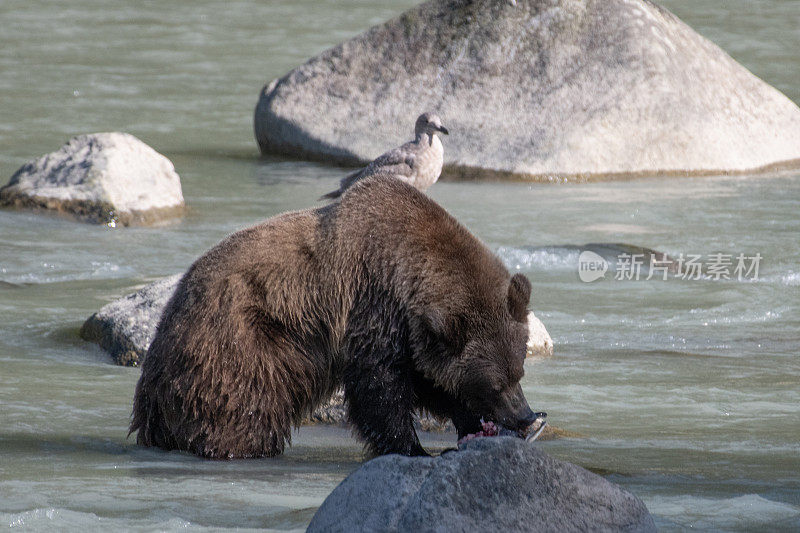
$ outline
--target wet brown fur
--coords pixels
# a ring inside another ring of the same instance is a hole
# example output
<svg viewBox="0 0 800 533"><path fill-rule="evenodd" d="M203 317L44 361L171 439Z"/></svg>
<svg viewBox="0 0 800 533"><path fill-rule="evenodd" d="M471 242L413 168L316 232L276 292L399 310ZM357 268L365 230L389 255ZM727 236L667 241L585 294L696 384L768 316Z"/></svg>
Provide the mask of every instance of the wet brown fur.
<svg viewBox="0 0 800 533"><path fill-rule="evenodd" d="M350 421L375 453L424 454L412 425L413 411L424 410L444 418L452 418L460 434L477 430L480 416L514 427L527 407L519 385L527 335L526 312L531 286L521 274L512 278L499 259L433 200L397 179L377 175L352 186L338 202L321 208L283 214L231 235L191 265L164 312L155 337L145 359L135 394L131 432L138 431L138 444L188 451L209 458L272 456L282 453L294 425L344 385Z"/></svg>

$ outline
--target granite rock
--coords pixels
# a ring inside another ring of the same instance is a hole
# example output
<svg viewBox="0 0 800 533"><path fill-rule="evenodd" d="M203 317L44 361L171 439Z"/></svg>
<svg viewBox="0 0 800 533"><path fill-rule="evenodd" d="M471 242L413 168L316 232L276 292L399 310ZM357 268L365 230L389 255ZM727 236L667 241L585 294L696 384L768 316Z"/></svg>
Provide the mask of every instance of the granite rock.
<svg viewBox="0 0 800 533"><path fill-rule="evenodd" d="M66 214L83 221L122 226L151 224L182 214L185 208L180 179L169 160L135 137L129 134L113 132L82 135L74 137L58 150L26 163L11 178L8 184L0 189L0 206L52 211Z"/></svg>
<svg viewBox="0 0 800 533"><path fill-rule="evenodd" d="M477 438L464 444L459 450L436 457L381 456L366 463L348 477L328 496L311 521L308 532L415 531L541 531L545 532L580 531L609 531L648 532L656 530L653 519L642 500L617 485L576 465L552 458L531 443L508 437Z"/></svg>
<svg viewBox="0 0 800 533"><path fill-rule="evenodd" d="M255 135L262 152L287 154L343 163L362 164L401 142L413 125L410 118L427 109L438 113L450 130L445 156L445 177L473 178L490 176L532 180L572 179L657 174L707 174L763 170L800 164L800 109L784 95L755 76L667 10L647 0L520 0L515 4L506 0L431 0L322 53L263 88L255 112Z"/></svg>

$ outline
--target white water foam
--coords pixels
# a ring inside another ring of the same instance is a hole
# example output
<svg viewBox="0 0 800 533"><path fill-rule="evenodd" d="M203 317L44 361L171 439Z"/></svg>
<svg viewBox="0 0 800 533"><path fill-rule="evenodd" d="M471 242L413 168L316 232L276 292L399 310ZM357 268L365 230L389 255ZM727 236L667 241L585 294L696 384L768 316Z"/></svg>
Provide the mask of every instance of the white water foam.
<svg viewBox="0 0 800 533"><path fill-rule="evenodd" d="M536 249L532 251L513 247L502 246L497 249L497 254L509 270L526 270L537 269L560 270L577 270L579 253L577 250L556 247Z"/></svg>
<svg viewBox="0 0 800 533"><path fill-rule="evenodd" d="M81 512L59 508L39 508L19 513L0 513L0 523L5 527L30 531L47 531L72 529L85 531L87 527L98 530L105 528L114 529L118 528L130 530L131 526L138 521L129 518L119 519L100 517L93 513ZM183 530L201 531L209 528L199 527L183 520L177 519L172 519L165 521L153 521L148 523L144 521L139 521L142 529L168 531Z"/></svg>
<svg viewBox="0 0 800 533"><path fill-rule="evenodd" d="M700 530L738 529L747 530L755 526L767 528L773 527L782 529L800 526L800 508L786 503L772 501L755 494L748 494L727 499L705 498L694 495L659 497L645 502L653 515L669 516L671 521L678 526Z"/></svg>
<svg viewBox="0 0 800 533"><path fill-rule="evenodd" d="M0 280L6 283L18 285L25 284L44 284L74 281L93 280L116 279L130 276L135 271L130 267L124 267L112 262L91 261L84 269L77 269L78 265L66 265L48 262L41 262L36 270L23 273L13 273L7 268L0 268Z"/></svg>
<svg viewBox="0 0 800 533"><path fill-rule="evenodd" d="M219 526L204 526L177 518L164 519L133 519L127 516L118 518L102 517L93 513L83 512L60 508L38 508L32 510L16 513L0 513L0 527L28 531L44 531L42 532L72 530L79 531L184 531L207 532L220 530ZM246 528L236 527L236 531L280 531L284 533L301 532L305 529L283 529L279 530L259 528Z"/></svg>

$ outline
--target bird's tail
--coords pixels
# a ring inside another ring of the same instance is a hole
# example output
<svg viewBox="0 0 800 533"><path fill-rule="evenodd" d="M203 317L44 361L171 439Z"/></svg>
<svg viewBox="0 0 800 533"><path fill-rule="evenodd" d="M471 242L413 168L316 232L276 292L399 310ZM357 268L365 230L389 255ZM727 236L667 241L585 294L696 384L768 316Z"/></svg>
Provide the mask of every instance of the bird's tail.
<svg viewBox="0 0 800 533"><path fill-rule="evenodd" d="M340 197L346 189L347 189L361 177L364 172L365 172L366 168L362 168L348 175L340 181L340 187L338 190L332 191L324 195L319 198L320 201L330 199L335 199Z"/></svg>
<svg viewBox="0 0 800 533"><path fill-rule="evenodd" d="M321 196L318 201L322 201L326 200L339 198L342 194L342 190L341 189L337 189Z"/></svg>

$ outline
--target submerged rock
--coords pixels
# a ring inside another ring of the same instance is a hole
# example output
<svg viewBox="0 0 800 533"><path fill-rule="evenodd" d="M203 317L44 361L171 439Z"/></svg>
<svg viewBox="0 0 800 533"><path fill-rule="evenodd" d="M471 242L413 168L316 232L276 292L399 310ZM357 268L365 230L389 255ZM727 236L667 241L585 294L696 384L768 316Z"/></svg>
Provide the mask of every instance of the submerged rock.
<svg viewBox="0 0 800 533"><path fill-rule="evenodd" d="M51 210L68 214L84 221L117 225L148 224L181 214L184 208L180 179L169 160L132 135L114 132L75 136L58 150L23 165L12 177L9 183L0 189L0 206Z"/></svg>
<svg viewBox="0 0 800 533"><path fill-rule="evenodd" d="M457 451L433 458L412 458L396 455L381 456L368 462L349 476L328 496L311 521L308 532L416 531L656 531L653 519L641 500L617 485L576 465L551 458L535 446L520 439L502 437L473 439Z"/></svg>
<svg viewBox="0 0 800 533"><path fill-rule="evenodd" d="M527 0L514 3L500 0L432 0L321 54L264 87L255 112L255 135L261 150L350 163L365 163L400 142L412 126L407 117L428 109L435 110L452 130L445 147L446 174L464 177L491 174L529 179L625 175L735 172L769 168L776 163L800 159L800 109L785 96L755 76L664 8L645 0Z"/></svg>
<svg viewBox="0 0 800 533"><path fill-rule="evenodd" d="M616 268L620 261L640 261L642 270L646 274L653 268L665 270L669 274L681 274L681 266L679 261L664 252L640 246L621 243L590 243L582 246L564 246L565 249L583 252L590 251L604 258L612 268Z"/></svg>

